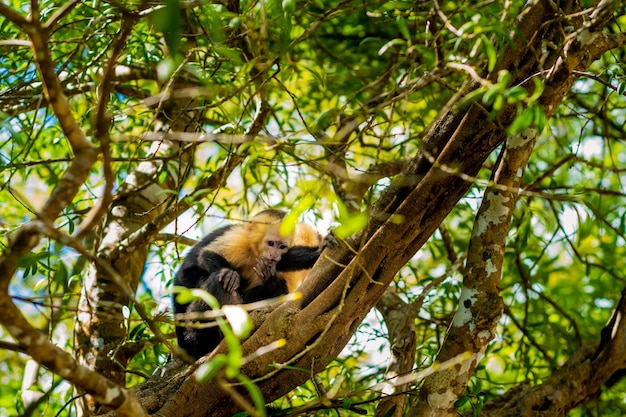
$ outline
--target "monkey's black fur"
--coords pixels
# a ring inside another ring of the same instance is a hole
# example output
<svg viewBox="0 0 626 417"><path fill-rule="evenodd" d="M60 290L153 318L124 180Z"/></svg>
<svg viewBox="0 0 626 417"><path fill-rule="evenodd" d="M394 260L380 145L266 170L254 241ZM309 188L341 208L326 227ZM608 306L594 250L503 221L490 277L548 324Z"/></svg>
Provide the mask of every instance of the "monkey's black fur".
<svg viewBox="0 0 626 417"><path fill-rule="evenodd" d="M285 272L302 270L311 268L317 260L325 244L319 247L297 246L291 247L281 258L274 268L266 267L262 260L258 260L261 284L248 288L249 283L242 273L235 268L222 256L214 252L202 250L218 238L229 232L238 233L235 225L229 225L215 230L193 247L183 262L175 277L174 284L181 287L202 289L213 295L221 305L249 303L278 296L288 293L286 282L278 276L276 272ZM219 343L223 337L217 326L201 329L177 326L176 330L179 346L183 348L193 357L199 358L212 351ZM174 297L174 313L201 312L211 310L205 302L197 300L185 305L178 303ZM237 290L230 292L226 290L230 278L226 275L233 271L237 272L241 278L241 284ZM245 229L239 229L243 234Z"/></svg>

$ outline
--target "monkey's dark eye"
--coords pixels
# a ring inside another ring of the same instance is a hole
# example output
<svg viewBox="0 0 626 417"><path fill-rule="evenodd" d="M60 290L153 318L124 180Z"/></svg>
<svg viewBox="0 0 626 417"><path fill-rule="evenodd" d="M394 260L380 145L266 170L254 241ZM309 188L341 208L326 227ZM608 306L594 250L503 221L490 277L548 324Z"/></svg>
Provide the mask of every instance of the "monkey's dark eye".
<svg viewBox="0 0 626 417"><path fill-rule="evenodd" d="M280 249L282 250L286 250L288 248L287 245L283 245L285 244L281 245L280 244Z"/></svg>
<svg viewBox="0 0 626 417"><path fill-rule="evenodd" d="M273 247L275 244L275 242L273 241L269 241L267 242L268 246L269 246Z"/></svg>

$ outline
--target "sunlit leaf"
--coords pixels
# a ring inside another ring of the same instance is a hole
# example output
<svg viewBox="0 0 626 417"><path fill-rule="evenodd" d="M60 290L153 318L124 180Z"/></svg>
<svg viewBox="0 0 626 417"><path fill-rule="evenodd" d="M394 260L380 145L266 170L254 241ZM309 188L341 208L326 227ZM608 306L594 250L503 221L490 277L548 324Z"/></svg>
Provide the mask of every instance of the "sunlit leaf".
<svg viewBox="0 0 626 417"><path fill-rule="evenodd" d="M340 225L333 230L333 234L340 239L344 239L357 233L364 229L367 225L368 219L367 213L362 212L339 217Z"/></svg>
<svg viewBox="0 0 626 417"><path fill-rule="evenodd" d="M242 338L247 337L254 328L253 324L246 310L239 306L233 305L224 305L222 309L233 331L238 338Z"/></svg>
<svg viewBox="0 0 626 417"><path fill-rule="evenodd" d="M228 365L228 357L223 354L218 354L209 361L201 365L198 369L195 374L196 380L199 382L206 382L214 378L218 372Z"/></svg>
<svg viewBox="0 0 626 417"><path fill-rule="evenodd" d="M521 132L530 127L533 122L534 118L534 110L531 108L525 108L521 113L517 115L513 122L507 131L511 134L517 133Z"/></svg>
<svg viewBox="0 0 626 417"><path fill-rule="evenodd" d="M491 71L494 69L497 62L497 53L495 47L486 35L481 35L480 38L483 43L483 47L488 59L488 70Z"/></svg>
<svg viewBox="0 0 626 417"><path fill-rule="evenodd" d="M411 40L411 36L408 27L406 19L403 16L399 15L396 19L396 23L400 32L405 39L405 40L409 41Z"/></svg>

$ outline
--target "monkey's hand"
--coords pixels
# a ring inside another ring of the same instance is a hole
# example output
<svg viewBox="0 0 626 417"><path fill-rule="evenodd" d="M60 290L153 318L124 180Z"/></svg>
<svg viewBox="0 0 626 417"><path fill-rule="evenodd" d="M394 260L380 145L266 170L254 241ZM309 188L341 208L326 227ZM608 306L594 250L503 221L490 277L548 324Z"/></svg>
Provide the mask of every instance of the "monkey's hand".
<svg viewBox="0 0 626 417"><path fill-rule="evenodd" d="M277 263L275 262L269 263L263 258L256 258L257 267L253 269L254 271L264 284L276 279L277 275L276 267Z"/></svg>
<svg viewBox="0 0 626 417"><path fill-rule="evenodd" d="M328 233L324 238L321 244L320 245L319 250L320 254L325 248L334 248L339 246L339 242L338 241L332 234L333 233Z"/></svg>
<svg viewBox="0 0 626 417"><path fill-rule="evenodd" d="M219 272L217 276L219 282L221 282L223 287L226 292L233 293L239 289L241 278L239 274L235 271L231 269L227 268L222 268Z"/></svg>

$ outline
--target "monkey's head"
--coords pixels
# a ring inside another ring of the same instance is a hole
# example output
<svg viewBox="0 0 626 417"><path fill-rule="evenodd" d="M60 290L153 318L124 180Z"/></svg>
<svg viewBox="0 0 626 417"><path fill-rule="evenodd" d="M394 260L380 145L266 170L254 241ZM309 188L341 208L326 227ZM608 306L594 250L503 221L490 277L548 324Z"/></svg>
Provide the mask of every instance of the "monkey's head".
<svg viewBox="0 0 626 417"><path fill-rule="evenodd" d="M280 233L280 228L281 222L286 213L282 211L273 209L263 211L254 216L246 227L248 228L250 235L250 241L253 245L252 249L256 258L261 258L270 265L277 264L288 250L292 243L293 235L289 235L285 236Z"/></svg>

